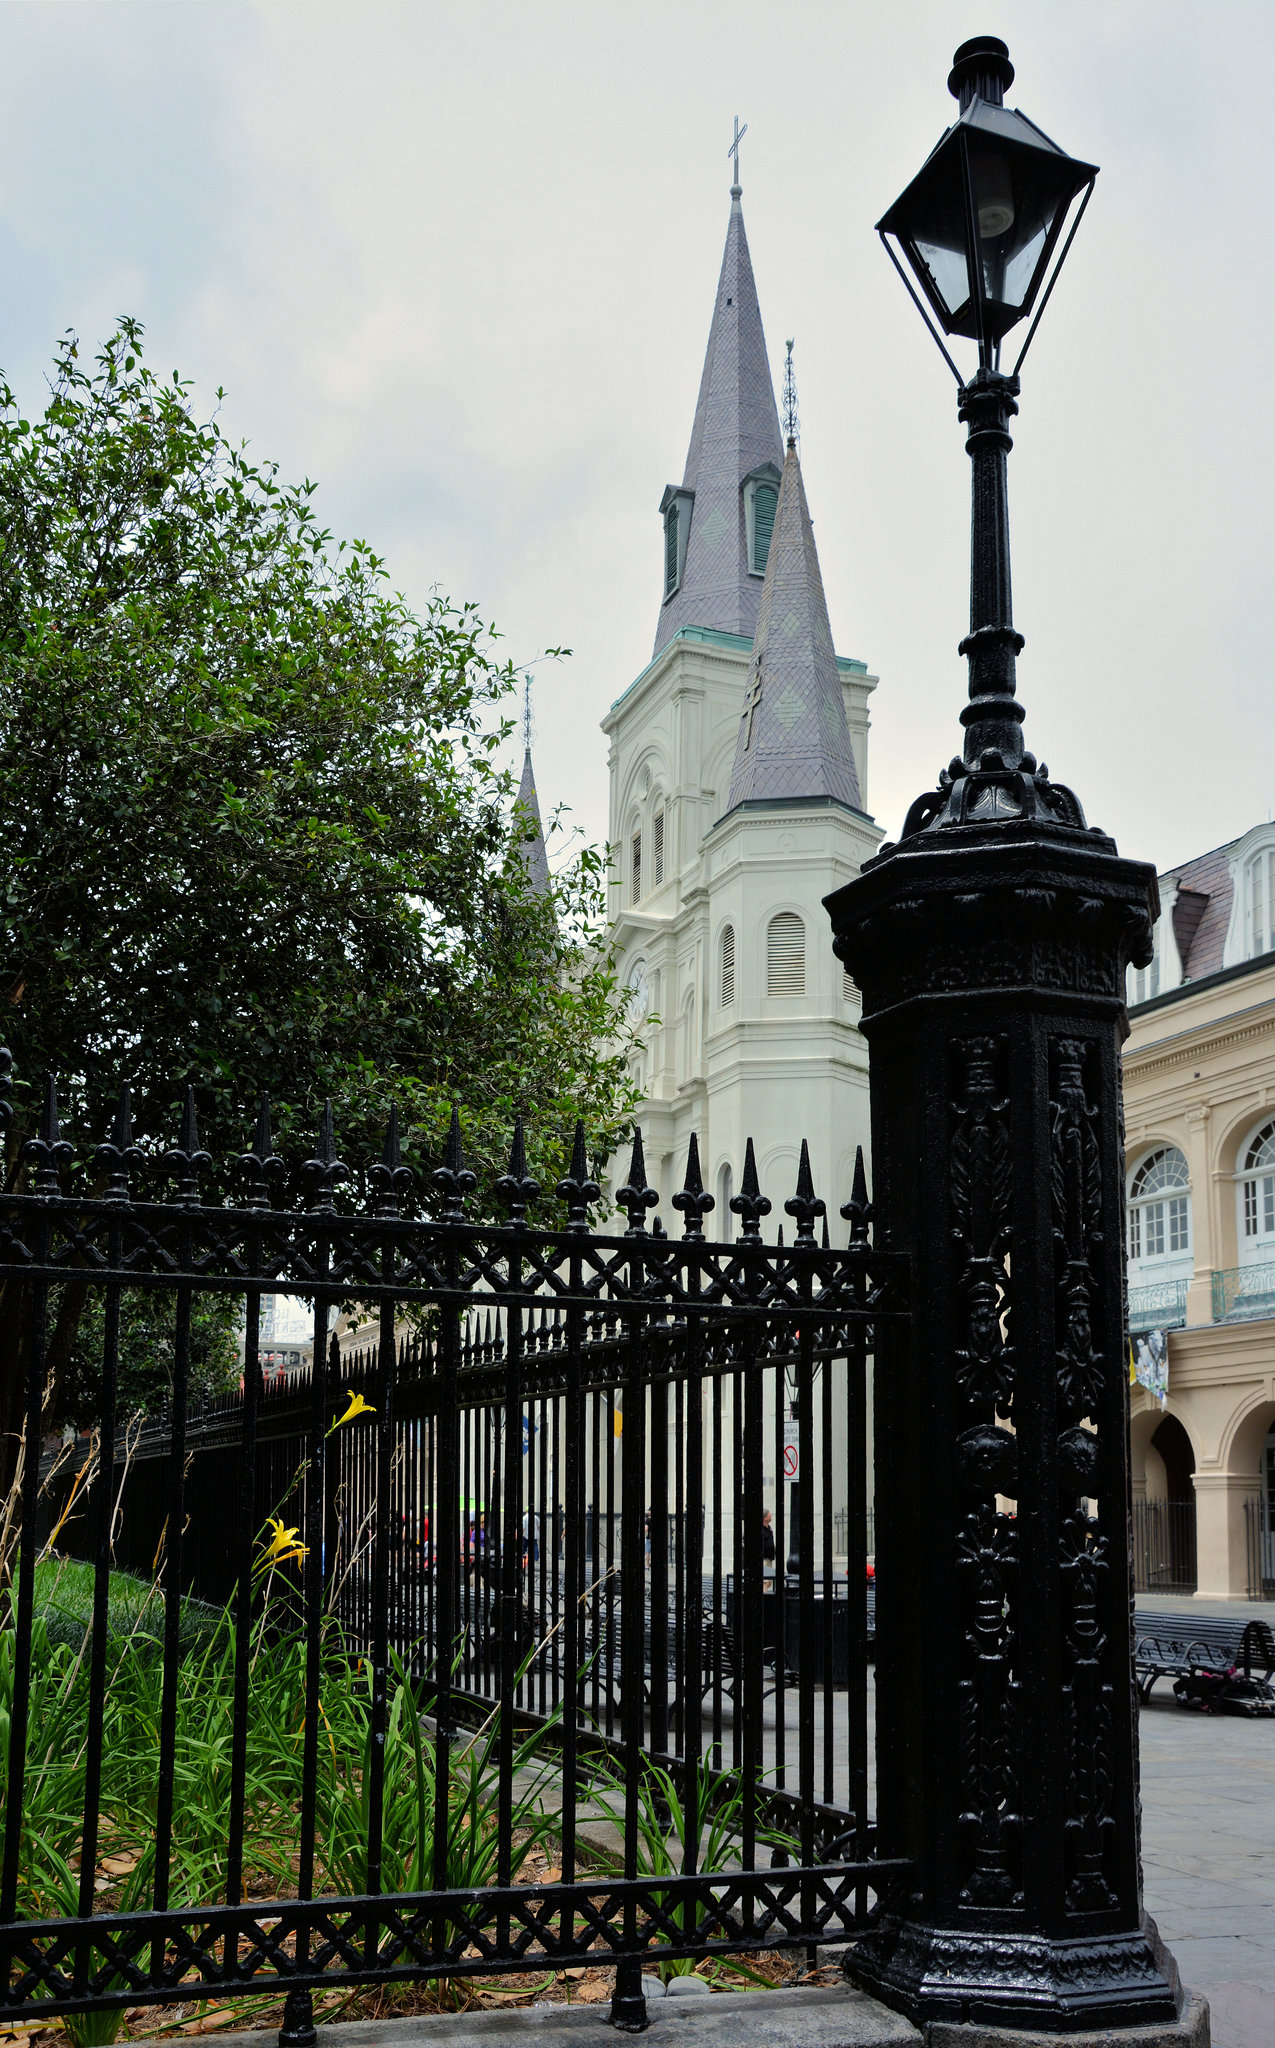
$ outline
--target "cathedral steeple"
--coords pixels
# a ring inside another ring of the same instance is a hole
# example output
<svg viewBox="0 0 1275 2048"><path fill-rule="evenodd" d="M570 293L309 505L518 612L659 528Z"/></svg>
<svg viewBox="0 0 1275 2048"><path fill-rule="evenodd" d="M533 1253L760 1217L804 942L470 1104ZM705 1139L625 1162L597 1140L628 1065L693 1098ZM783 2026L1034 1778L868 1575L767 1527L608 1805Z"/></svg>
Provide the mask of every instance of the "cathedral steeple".
<svg viewBox="0 0 1275 2048"><path fill-rule="evenodd" d="M748 803L790 798L828 797L861 811L862 801L796 442L789 439L766 570L726 812Z"/></svg>
<svg viewBox="0 0 1275 2048"><path fill-rule="evenodd" d="M751 637L756 628L765 562L765 529L783 461L778 418L743 217L734 144L736 166L726 244L683 482L666 490L660 509L665 521L664 591L653 652L657 653L683 625L696 625ZM763 497L759 527L757 497Z"/></svg>
<svg viewBox="0 0 1275 2048"><path fill-rule="evenodd" d="M552 886L532 761L531 748L533 729L531 702L531 679L525 680L522 719L522 735L524 742L524 763L517 799L517 828L515 838L515 856L523 867L532 892L543 898L551 898Z"/></svg>

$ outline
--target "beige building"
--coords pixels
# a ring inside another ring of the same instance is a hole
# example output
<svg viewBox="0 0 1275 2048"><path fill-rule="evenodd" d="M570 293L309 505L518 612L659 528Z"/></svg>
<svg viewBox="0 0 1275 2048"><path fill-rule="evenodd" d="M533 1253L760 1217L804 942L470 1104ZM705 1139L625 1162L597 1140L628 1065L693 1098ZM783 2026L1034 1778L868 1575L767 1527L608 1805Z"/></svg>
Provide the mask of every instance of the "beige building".
<svg viewBox="0 0 1275 2048"><path fill-rule="evenodd" d="M1129 975L1130 1033L1124 1054L1130 1327L1135 1336L1157 1328L1168 1335L1168 1394L1164 1407L1140 1386L1132 1392L1132 1440L1138 1586L1210 1597L1275 1597L1275 825L1263 823L1236 841L1161 877L1162 910L1152 964Z"/></svg>

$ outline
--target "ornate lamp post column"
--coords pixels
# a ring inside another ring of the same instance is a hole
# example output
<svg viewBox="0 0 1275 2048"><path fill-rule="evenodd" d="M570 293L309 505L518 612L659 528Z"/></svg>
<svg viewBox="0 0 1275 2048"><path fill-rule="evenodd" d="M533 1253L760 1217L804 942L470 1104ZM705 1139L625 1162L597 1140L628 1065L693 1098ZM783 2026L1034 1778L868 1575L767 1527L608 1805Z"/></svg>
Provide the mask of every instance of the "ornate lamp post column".
<svg viewBox="0 0 1275 2048"><path fill-rule="evenodd" d="M1148 961L1158 899L1153 869L1126 859L1023 747L1010 590L1005 468L1019 379L998 369L1000 339L1036 302L1073 202L1087 200L1094 176L1001 102L1013 74L1004 44L984 38L959 50L950 82L961 116L880 228L898 242L943 330L978 341L980 366L958 395L973 472L971 620L964 751L912 807L901 838L827 901L839 953L859 984L870 1050L877 1243L914 1261L912 1329L880 1342L876 1376L878 1825L881 1852L912 1858L916 1876L846 1959L853 1980L919 2021L975 2021L1023 2031L1162 2023L1164 2041L1188 2040L1177 1970L1141 1909L1136 1708L1132 1682L1120 1063L1126 964Z"/></svg>

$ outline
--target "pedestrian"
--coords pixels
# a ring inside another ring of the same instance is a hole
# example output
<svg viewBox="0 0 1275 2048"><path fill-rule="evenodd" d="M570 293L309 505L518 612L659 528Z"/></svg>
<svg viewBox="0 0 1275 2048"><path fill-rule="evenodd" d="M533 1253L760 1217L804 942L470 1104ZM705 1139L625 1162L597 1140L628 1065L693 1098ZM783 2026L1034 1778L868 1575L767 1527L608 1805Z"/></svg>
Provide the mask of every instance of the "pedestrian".
<svg viewBox="0 0 1275 2048"><path fill-rule="evenodd" d="M761 1549L763 1565L763 1585L772 1584L776 1557L776 1545L771 1510L765 1509L762 1516Z"/></svg>
<svg viewBox="0 0 1275 2048"><path fill-rule="evenodd" d="M652 1518L649 1508L644 1515L644 1539L645 1567L648 1573L651 1567L652 1543Z"/></svg>

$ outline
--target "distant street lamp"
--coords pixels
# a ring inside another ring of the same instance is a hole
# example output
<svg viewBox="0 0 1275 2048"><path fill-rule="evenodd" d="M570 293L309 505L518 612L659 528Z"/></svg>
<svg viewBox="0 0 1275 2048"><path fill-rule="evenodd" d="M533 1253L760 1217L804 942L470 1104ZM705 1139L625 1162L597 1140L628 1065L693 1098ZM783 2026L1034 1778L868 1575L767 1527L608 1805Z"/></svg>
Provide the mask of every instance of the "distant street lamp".
<svg viewBox="0 0 1275 2048"><path fill-rule="evenodd" d="M969 689L963 750L910 808L901 834L827 901L838 953L860 988L870 1054L876 1244L912 1261L912 1320L908 1329L878 1329L875 1406L878 1854L909 1859L911 1874L881 1900L873 1927L845 1953L847 1975L918 2021L1005 2027L1002 2043L1048 2028L1065 2033L1156 2025L1156 2044L1192 2039L1175 1967L1141 1909L1136 1706L1132 1687L1120 1066L1126 965L1148 961L1158 897L1153 869L1126 859L1023 746L1010 581L1005 469L1024 347L1011 374L999 368L1004 336L1044 308L1097 175L1002 101L1014 74L1003 42L981 37L958 49L949 83L961 113L879 228L958 385L973 484ZM979 366L964 380L943 336L976 342Z"/></svg>

